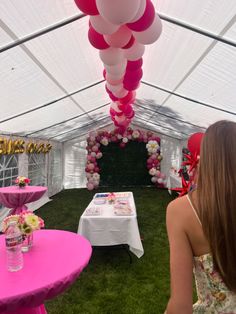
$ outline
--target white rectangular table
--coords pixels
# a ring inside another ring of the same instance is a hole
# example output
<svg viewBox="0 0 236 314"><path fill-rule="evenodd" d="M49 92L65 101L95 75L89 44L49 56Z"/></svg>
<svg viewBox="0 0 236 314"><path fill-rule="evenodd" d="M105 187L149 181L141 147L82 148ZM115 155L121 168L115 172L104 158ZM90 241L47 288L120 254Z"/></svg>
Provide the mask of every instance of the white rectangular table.
<svg viewBox="0 0 236 314"><path fill-rule="evenodd" d="M83 213L80 219L78 229L78 233L82 235L89 240L92 246L110 246L124 244L128 244L130 251L140 258L144 253L142 243L140 237L137 219L136 209L134 200L132 192L121 192L120 196L127 193L130 206L132 210L132 215L126 216L119 216L115 215L113 208L113 204L109 204L106 200L105 204L98 205L94 204L95 197L90 203ZM86 215L86 210L92 207L97 207L102 210L100 215ZM119 197L119 193L115 193L118 197Z"/></svg>

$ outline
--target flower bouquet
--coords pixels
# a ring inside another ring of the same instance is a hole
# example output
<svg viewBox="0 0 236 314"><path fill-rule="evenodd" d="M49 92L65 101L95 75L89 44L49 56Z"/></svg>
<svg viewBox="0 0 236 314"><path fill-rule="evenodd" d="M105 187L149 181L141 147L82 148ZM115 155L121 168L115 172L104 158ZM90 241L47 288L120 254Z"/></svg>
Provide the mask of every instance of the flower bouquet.
<svg viewBox="0 0 236 314"><path fill-rule="evenodd" d="M107 198L109 204L113 204L115 202L116 198L116 197L115 193L112 192L108 194L110 195L107 196Z"/></svg>
<svg viewBox="0 0 236 314"><path fill-rule="evenodd" d="M30 179L26 177L22 176L18 176L15 181L16 185L17 185L21 188L24 187L30 183Z"/></svg>
<svg viewBox="0 0 236 314"><path fill-rule="evenodd" d="M16 221L19 228L22 234L23 239L22 250L23 252L27 252L30 248L32 246L33 236L33 231L38 230L44 227L44 223L43 219L42 219L36 215L31 211L27 210L20 212L20 214L12 215L9 216L4 219L2 225L2 232L5 233L11 221Z"/></svg>

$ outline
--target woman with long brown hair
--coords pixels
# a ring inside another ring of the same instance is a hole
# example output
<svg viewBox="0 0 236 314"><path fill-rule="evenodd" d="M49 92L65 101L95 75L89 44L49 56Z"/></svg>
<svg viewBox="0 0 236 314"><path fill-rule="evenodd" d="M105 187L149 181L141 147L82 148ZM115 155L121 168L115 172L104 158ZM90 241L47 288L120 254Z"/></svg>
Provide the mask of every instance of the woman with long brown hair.
<svg viewBox="0 0 236 314"><path fill-rule="evenodd" d="M193 313L200 314L206 313L236 314L236 123L229 121L220 121L215 123L208 128L202 141L196 189L188 194L171 202L167 209L167 226L170 248L171 295L166 312L168 314L189 314ZM198 299L196 303L192 306L193 282L192 269L194 270Z"/></svg>

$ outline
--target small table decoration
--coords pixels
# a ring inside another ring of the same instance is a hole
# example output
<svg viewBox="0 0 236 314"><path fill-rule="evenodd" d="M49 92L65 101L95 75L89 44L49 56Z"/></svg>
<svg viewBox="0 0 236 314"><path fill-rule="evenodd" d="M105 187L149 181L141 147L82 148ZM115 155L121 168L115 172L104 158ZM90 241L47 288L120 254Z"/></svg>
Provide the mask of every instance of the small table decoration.
<svg viewBox="0 0 236 314"><path fill-rule="evenodd" d="M43 219L36 215L31 211L27 210L23 210L20 214L12 215L9 216L4 219L2 225L2 232L5 233L9 225L10 221L15 220L13 221L17 221L18 226L21 231L23 239L22 248L22 252L28 252L32 246L33 244L33 231L38 230L44 227L44 223Z"/></svg>
<svg viewBox="0 0 236 314"><path fill-rule="evenodd" d="M31 180L29 178L22 176L18 176L15 181L16 185L20 187L18 188L23 188L30 183Z"/></svg>

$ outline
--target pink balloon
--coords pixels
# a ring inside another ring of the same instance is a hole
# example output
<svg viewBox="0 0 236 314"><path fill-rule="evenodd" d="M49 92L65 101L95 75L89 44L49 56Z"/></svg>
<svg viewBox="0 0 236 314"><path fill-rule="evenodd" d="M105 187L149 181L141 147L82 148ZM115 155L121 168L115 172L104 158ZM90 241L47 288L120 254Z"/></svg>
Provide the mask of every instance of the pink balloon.
<svg viewBox="0 0 236 314"><path fill-rule="evenodd" d="M118 25L115 25L111 23L110 22L105 20L99 15L95 15L90 17L90 21L94 29L99 33L103 35L111 34L117 31L119 27Z"/></svg>
<svg viewBox="0 0 236 314"><path fill-rule="evenodd" d="M131 105L129 104L127 105L120 105L118 106L121 111L127 116L127 115L131 114L132 110L133 110Z"/></svg>
<svg viewBox="0 0 236 314"><path fill-rule="evenodd" d="M140 19L143 15L145 11L146 5L146 0L141 0L139 8L134 18L130 21L131 23L135 22Z"/></svg>
<svg viewBox="0 0 236 314"><path fill-rule="evenodd" d="M154 43L159 37L161 35L162 29L162 24L160 19L157 13L153 22L149 28L141 32L137 32L133 31L133 34L137 41L141 44L145 45ZM132 49L131 47L130 49Z"/></svg>
<svg viewBox="0 0 236 314"><path fill-rule="evenodd" d="M108 82L106 85L108 89L109 90L113 93L122 89L123 85L122 87L122 84L116 85L110 85Z"/></svg>
<svg viewBox="0 0 236 314"><path fill-rule="evenodd" d="M114 48L110 47L110 48L104 50L100 50L99 54L101 59L102 60L104 64L109 65L115 65L120 63L123 61L124 57L121 49ZM133 47L129 48L132 49L132 48Z"/></svg>
<svg viewBox="0 0 236 314"><path fill-rule="evenodd" d="M145 50L145 46L142 44L135 41L131 48L124 50L124 55L128 61L135 61L139 59L143 56ZM104 51L105 52L111 48L108 49Z"/></svg>
<svg viewBox="0 0 236 314"><path fill-rule="evenodd" d="M103 35L100 34L93 29L93 27L90 27L88 33L88 37L91 44L91 45L97 49L101 49L100 50L109 48L109 46L104 39Z"/></svg>
<svg viewBox="0 0 236 314"><path fill-rule="evenodd" d="M124 49L129 49L131 46L132 48L132 46L134 43L135 39L133 35L131 35L131 37L129 41L126 45L121 48Z"/></svg>
<svg viewBox="0 0 236 314"><path fill-rule="evenodd" d="M84 13L88 15L95 15L99 14L96 4L96 1L94 0L74 0L78 8Z"/></svg>
<svg viewBox="0 0 236 314"><path fill-rule="evenodd" d="M134 31L138 32L143 31L150 27L150 26L153 22L155 17L155 9L151 1L149 0L146 1L146 6L145 11L143 15L140 19L133 23L128 23L127 26L133 31Z"/></svg>
<svg viewBox="0 0 236 314"><path fill-rule="evenodd" d="M121 112L121 109L119 107L119 102L112 102L110 107L117 112Z"/></svg>
<svg viewBox="0 0 236 314"><path fill-rule="evenodd" d="M127 45L131 38L132 33L131 32L129 28L127 26L123 25L114 33L110 35L106 35L104 36L105 40L109 46L116 48L121 48L126 45Z"/></svg>
<svg viewBox="0 0 236 314"><path fill-rule="evenodd" d="M123 82L123 76L119 79L114 79L114 76L113 76L108 73L106 75L106 79L109 84L113 85L117 85Z"/></svg>
<svg viewBox="0 0 236 314"><path fill-rule="evenodd" d="M128 61L127 64L126 70L129 71L134 71L142 67L143 63L143 59L141 59L143 58L139 59L135 61Z"/></svg>
<svg viewBox="0 0 236 314"><path fill-rule="evenodd" d="M88 181L87 185L86 185L88 190L90 191L94 189L94 187L93 183L89 182Z"/></svg>
<svg viewBox="0 0 236 314"><path fill-rule="evenodd" d="M115 121L119 123L121 123L125 121L126 119L126 118L123 113L122 115L118 117L119 116L115 116Z"/></svg>
<svg viewBox="0 0 236 314"><path fill-rule="evenodd" d="M112 23L116 25L120 25L125 24L129 22L134 18L138 11L140 6L141 0L121 0L117 1L111 0L96 0L96 4L99 12L102 17Z"/></svg>

